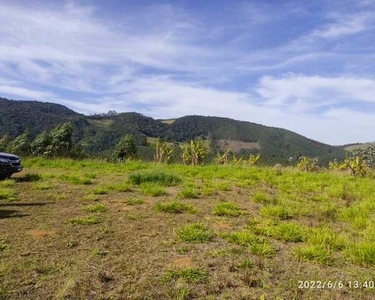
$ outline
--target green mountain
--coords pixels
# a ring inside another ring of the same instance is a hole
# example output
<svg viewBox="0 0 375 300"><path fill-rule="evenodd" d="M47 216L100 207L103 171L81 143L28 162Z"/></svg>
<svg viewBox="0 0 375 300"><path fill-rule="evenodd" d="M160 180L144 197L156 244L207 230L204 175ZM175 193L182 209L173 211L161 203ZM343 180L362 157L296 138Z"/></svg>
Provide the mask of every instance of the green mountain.
<svg viewBox="0 0 375 300"><path fill-rule="evenodd" d="M159 137L173 143L183 143L195 138L203 138L207 143L213 152L229 150L240 155L247 155L251 153L261 153L263 161L270 163L287 163L290 157L295 160L300 156L308 156L319 157L321 162L325 163L335 158L341 159L346 155L343 147L332 146L315 141L290 131L249 122L239 121L227 118L196 116L187 116L171 120L156 120L138 113L111 113L98 115L86 116L75 112L62 105L50 103L45 103L34 101L17 101L0 98L0 137L7 135L13 138L23 133L26 129L30 130L32 138L43 131L51 129L62 123L69 121L74 125L74 141L82 146L87 154L107 156L111 153L121 137L129 133L135 136L142 157L152 158L152 150L150 143Z"/></svg>

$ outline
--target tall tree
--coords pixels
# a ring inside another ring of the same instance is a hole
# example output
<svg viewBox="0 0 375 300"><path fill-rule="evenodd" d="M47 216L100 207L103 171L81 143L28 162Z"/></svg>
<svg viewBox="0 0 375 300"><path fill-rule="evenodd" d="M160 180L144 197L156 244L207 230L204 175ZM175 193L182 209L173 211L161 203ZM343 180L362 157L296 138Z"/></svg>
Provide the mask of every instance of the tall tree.
<svg viewBox="0 0 375 300"><path fill-rule="evenodd" d="M118 159L119 161L123 161L124 159L133 158L135 157L137 152L135 139L133 135L129 134L126 135L126 136L122 138L116 146L115 152L114 153L114 157Z"/></svg>
<svg viewBox="0 0 375 300"><path fill-rule="evenodd" d="M23 133L10 142L9 143L6 149L9 152L20 155L29 155L30 153L30 132L28 129Z"/></svg>

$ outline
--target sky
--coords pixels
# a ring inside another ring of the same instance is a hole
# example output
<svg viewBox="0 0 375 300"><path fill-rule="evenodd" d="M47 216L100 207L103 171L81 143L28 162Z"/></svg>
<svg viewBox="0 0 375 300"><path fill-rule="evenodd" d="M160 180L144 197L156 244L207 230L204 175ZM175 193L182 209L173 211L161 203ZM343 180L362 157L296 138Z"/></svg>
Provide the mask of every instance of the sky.
<svg viewBox="0 0 375 300"><path fill-rule="evenodd" d="M334 145L375 141L375 0L285 1L190 0L152 1L140 0L74 1L0 0L0 97L21 100L34 100L59 103L84 114L103 113L113 109L119 112L136 111L155 118L173 118L190 115L220 116L288 129L316 140Z"/></svg>

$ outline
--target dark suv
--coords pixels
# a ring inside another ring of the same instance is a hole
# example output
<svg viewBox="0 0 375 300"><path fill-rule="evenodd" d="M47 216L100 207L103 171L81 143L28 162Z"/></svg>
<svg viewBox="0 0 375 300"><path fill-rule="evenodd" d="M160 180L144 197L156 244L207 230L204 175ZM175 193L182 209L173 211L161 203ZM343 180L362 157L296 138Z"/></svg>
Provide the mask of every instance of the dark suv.
<svg viewBox="0 0 375 300"><path fill-rule="evenodd" d="M4 153L0 152L0 180L8 178L14 173L22 171L22 167L20 158L17 156L12 154Z"/></svg>

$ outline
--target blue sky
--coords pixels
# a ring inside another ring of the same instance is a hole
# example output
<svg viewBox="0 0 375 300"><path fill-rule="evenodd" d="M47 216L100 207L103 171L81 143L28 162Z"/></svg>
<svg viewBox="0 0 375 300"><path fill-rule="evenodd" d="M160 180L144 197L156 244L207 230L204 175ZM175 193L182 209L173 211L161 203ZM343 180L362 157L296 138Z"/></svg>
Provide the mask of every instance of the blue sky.
<svg viewBox="0 0 375 300"><path fill-rule="evenodd" d="M229 117L289 129L314 139L332 144L375 141L375 0L339 1L190 1L186 0L168 1L97 1L13 1L1 0L0 7L0 96L15 99L37 100L60 103L85 114L109 111L137 111L156 118L170 118L193 114Z"/></svg>

